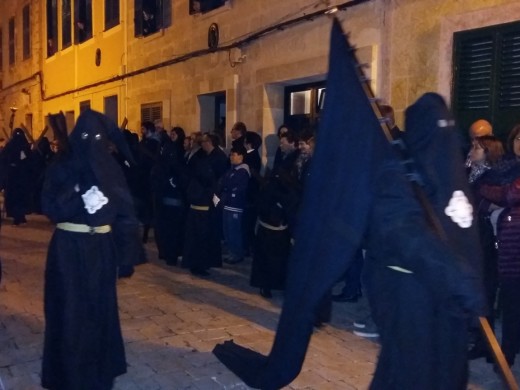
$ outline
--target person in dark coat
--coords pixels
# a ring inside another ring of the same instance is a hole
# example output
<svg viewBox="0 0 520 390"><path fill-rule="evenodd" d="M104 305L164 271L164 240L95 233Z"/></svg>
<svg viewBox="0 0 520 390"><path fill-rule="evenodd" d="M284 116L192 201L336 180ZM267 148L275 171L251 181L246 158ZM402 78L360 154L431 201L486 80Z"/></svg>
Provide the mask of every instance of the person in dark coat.
<svg viewBox="0 0 520 390"><path fill-rule="evenodd" d="M260 289L260 295L266 298L272 298L272 290L284 290L287 276L288 259L291 247L291 236L288 224L289 218L286 201L291 190L279 175L273 175L260 191L257 205L258 217L250 280L250 285Z"/></svg>
<svg viewBox="0 0 520 390"><path fill-rule="evenodd" d="M505 209L497 217L496 224L498 257L497 261L498 269L498 278L500 286L500 298L502 313L502 337L501 344L507 363L511 366L515 363L516 357L520 350L520 311L519 307L520 291L520 163L520 124L516 124L511 131L508 138L507 147L509 153L505 161L492 171L495 177L480 186L479 195Z"/></svg>
<svg viewBox="0 0 520 390"><path fill-rule="evenodd" d="M151 177L150 179L151 170L158 160L161 146L161 142L160 133L156 131L155 125L152 122L146 121L142 123L141 131L143 136L139 143L138 154L138 179L139 183L138 190L138 197L139 203L138 208L139 212L138 215L143 227L143 233L142 240L144 244L148 241L149 231L153 224L154 216L154 211L153 196L151 188Z"/></svg>
<svg viewBox="0 0 520 390"><path fill-rule="evenodd" d="M177 265L177 259L182 253L184 209L183 188L184 167L181 151L173 141L164 145L162 149L157 163L152 170L151 174L152 186L152 191L155 197L156 216L155 221L155 239L158 251L158 258L164 260L169 265Z"/></svg>
<svg viewBox="0 0 520 390"><path fill-rule="evenodd" d="M32 162L33 170L33 180L32 203L32 212L41 213L41 193L46 170L52 161L55 155L51 148L50 143L47 137L42 137L34 147L32 154L33 164Z"/></svg>
<svg viewBox="0 0 520 390"><path fill-rule="evenodd" d="M484 313L485 303L481 276L482 268L482 256L476 223L473 219L473 209L470 202L471 196L465 173L460 144L454 122L442 97L434 93L426 93L406 110L404 141L411 158L415 164L418 183L431 207L426 217L422 211L405 204L407 188L399 186L399 180L389 166L376 177L378 189L373 211L375 220L369 225L366 243L366 255L363 273L373 318L380 334L381 351L370 389L433 389L466 389L468 377L467 355L468 345L468 330L473 319Z"/></svg>
<svg viewBox="0 0 520 390"><path fill-rule="evenodd" d="M240 146L244 146L244 139L247 132L247 128L244 122L236 122L233 126L230 133L232 141L231 146L233 147Z"/></svg>
<svg viewBox="0 0 520 390"><path fill-rule="evenodd" d="M197 152L189 161L188 168L189 181L186 193L186 200L189 205L187 214L182 265L190 269L191 273L198 276L207 276L209 267L218 267L222 265L221 245L220 241L221 235L221 221L218 217L213 201L213 196L217 190L218 182L227 169L227 158L222 150L218 146L218 139L213 134L203 134L201 142L201 153Z"/></svg>
<svg viewBox="0 0 520 390"><path fill-rule="evenodd" d="M504 153L502 142L496 137L492 135L485 135L472 138L472 146L468 154L467 163L469 167L469 182L473 194L475 215L478 219L479 241L483 254L483 278L489 312L487 318L492 329L494 325L494 308L496 300L498 284L497 254L497 240L492 221L495 215L499 215L503 209L480 195L480 189L483 185L491 183L501 164ZM470 360L482 357L486 357L489 362L491 357L485 338L480 329L479 324L475 324L471 333L470 348L467 355Z"/></svg>
<svg viewBox="0 0 520 390"><path fill-rule="evenodd" d="M31 197L32 181L32 163L30 146L22 129L18 128L14 130L12 137L3 150L1 157L7 173L5 187L5 203L6 215L13 218L13 225L19 225L27 222L26 215L29 211L29 206Z"/></svg>
<svg viewBox="0 0 520 390"><path fill-rule="evenodd" d="M116 282L118 276L129 276L139 254L139 225L134 213L132 198L119 165L109 152L108 139L115 143L120 152L127 152L123 136L115 124L109 118L98 112L87 110L80 115L69 139L70 151L58 158L48 169L42 194L42 210L56 226L49 246L46 265L44 298L45 332L41 381L44 388L55 390L70 390L112 389L114 378L126 372L127 367L118 313Z"/></svg>
<svg viewBox="0 0 520 390"><path fill-rule="evenodd" d="M260 187L262 180L261 173L262 163L259 149L262 144L262 138L257 132L247 131L244 140L244 144L247 153L244 158L244 163L248 165L251 174L247 190L246 201L246 206L244 212L244 228L246 255L252 253L254 242L255 228L257 216L256 204L257 204Z"/></svg>
<svg viewBox="0 0 520 390"><path fill-rule="evenodd" d="M247 189L250 177L249 166L243 162L246 151L244 146L231 147L230 156L231 167L222 178L215 200L219 207L222 209L223 235L228 251L228 258L224 261L229 264L234 264L243 261L245 253L244 240L243 218L246 202Z"/></svg>

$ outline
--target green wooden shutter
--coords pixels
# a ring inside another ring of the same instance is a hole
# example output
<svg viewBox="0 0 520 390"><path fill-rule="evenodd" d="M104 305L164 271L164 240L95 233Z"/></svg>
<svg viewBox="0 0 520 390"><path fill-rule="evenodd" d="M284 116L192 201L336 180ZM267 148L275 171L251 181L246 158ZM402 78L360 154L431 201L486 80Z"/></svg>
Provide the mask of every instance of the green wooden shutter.
<svg viewBox="0 0 520 390"><path fill-rule="evenodd" d="M454 79L452 93L452 107L460 129L466 138L469 126L476 120L482 118L486 119L493 124L494 134L504 140L511 129L515 124L520 122L520 22L506 24L462 32L454 33Z"/></svg>

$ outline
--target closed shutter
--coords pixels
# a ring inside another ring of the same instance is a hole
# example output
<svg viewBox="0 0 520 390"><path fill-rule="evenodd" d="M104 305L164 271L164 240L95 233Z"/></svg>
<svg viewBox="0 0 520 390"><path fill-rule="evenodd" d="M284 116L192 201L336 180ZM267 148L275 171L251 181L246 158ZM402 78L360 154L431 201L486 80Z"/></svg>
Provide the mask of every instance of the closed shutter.
<svg viewBox="0 0 520 390"><path fill-rule="evenodd" d="M454 59L453 110L463 135L467 138L467 130L474 121L481 118L488 120L493 124L495 134L504 140L511 129L515 124L520 122L520 60L520 23L516 22L508 24L461 32L454 34Z"/></svg>
<svg viewBox="0 0 520 390"><path fill-rule="evenodd" d="M141 107L141 123L147 121L153 122L156 120L162 120L162 102L159 102L155 103L143 104Z"/></svg>

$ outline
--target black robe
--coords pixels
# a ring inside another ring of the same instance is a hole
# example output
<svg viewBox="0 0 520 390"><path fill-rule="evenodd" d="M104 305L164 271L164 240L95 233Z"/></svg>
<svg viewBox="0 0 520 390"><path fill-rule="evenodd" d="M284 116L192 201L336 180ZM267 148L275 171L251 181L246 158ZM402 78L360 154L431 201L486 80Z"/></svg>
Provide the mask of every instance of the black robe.
<svg viewBox="0 0 520 390"><path fill-rule="evenodd" d="M79 119L70 137L72 153L57 160L48 170L42 194L42 211L55 223L66 222L91 226L111 225L112 231L107 233L80 233L56 228L49 245L45 275L44 311L46 324L42 368L42 386L53 390L85 389L111 389L114 377L126 373L126 361L118 314L116 287L118 266L136 264L139 251L138 223L135 217L133 204L123 175L115 159L105 149L107 119L100 114L87 110ZM109 201L94 212L87 211L81 195L96 185ZM111 133L118 132L118 128L111 128Z"/></svg>
<svg viewBox="0 0 520 390"><path fill-rule="evenodd" d="M258 222L256 228L256 233L250 282L251 286L262 288L284 290L287 276L288 259L291 247L290 241L291 237L288 225L287 207L285 203L285 195L288 191L277 176L273 176L261 191L258 204ZM279 228L279 230L269 229L270 226Z"/></svg>

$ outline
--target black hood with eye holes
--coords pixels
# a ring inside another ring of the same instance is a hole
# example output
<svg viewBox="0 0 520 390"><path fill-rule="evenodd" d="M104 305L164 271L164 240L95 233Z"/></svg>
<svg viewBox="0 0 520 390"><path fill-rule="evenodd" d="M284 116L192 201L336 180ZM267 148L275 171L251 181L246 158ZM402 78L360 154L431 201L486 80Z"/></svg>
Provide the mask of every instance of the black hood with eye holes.
<svg viewBox="0 0 520 390"><path fill-rule="evenodd" d="M127 193L123 175L120 167L110 152L109 147L111 141L118 149L129 161L133 163L133 159L125 139L122 133L113 121L104 114L88 109L80 115L69 137L69 141L71 152L71 157L75 167L81 175L86 178L95 176L95 184L107 191L117 195L118 198L126 198L130 196ZM91 179L88 179L85 184L91 185Z"/></svg>

